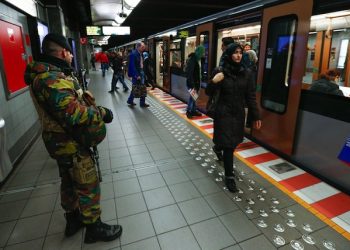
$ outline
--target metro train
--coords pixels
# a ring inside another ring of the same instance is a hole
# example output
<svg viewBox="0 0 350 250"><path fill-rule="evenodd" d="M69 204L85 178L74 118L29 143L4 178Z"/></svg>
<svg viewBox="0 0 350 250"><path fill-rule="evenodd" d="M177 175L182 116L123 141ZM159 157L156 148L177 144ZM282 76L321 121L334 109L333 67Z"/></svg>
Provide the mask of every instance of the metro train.
<svg viewBox="0 0 350 250"><path fill-rule="evenodd" d="M202 93L197 102L199 109L205 112L207 97L203 92L213 69L217 66L221 55L221 38L230 36L243 45L248 43L258 56L257 86L256 95L264 126L259 130L252 130L247 136L272 151L344 191L350 194L350 166L337 158L350 134L350 0L344 0L297 0L289 1L267 0L258 0L152 35L142 40L146 43L153 62L153 71L157 87L184 101L189 100L184 69L187 56L200 44L206 48L205 58L202 62ZM344 96L319 93L309 90L312 81L318 79L320 73L330 68L337 68L341 73L341 80L339 84ZM130 50L138 40L118 47L119 50Z"/></svg>

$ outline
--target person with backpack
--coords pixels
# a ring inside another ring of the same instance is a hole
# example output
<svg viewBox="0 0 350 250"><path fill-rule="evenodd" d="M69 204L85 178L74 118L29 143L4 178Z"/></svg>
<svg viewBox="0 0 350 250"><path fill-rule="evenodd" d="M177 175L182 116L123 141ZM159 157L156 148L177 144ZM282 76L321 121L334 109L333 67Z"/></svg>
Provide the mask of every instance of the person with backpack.
<svg viewBox="0 0 350 250"><path fill-rule="evenodd" d="M113 77L112 78L111 85L111 89L108 93L112 93L118 89L117 84L118 80L122 83L124 91L125 92L127 92L129 89L126 84L124 80L123 65L123 61L122 54L121 52L117 52L112 60Z"/></svg>
<svg viewBox="0 0 350 250"><path fill-rule="evenodd" d="M187 79L186 82L188 90L190 94L190 96L187 105L187 110L186 115L188 119L192 119L194 115L195 116L199 116L203 115L201 113L197 111L196 102L199 93L201 80L201 60L204 56L205 54L205 50L204 46L200 45L195 49L195 52L190 54L189 57L188 62L187 60L185 71Z"/></svg>

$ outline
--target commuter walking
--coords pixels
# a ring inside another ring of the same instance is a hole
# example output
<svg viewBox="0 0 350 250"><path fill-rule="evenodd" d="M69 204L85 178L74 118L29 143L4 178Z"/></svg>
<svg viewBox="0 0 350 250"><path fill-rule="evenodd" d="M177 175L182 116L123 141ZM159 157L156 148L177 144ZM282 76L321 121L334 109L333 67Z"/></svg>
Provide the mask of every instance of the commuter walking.
<svg viewBox="0 0 350 250"><path fill-rule="evenodd" d="M197 111L196 102L197 99L199 94L201 79L201 60L204 56L205 54L205 50L204 46L200 45L195 49L195 52L190 54L188 62L186 66L186 72L187 78L186 82L188 91L189 91L190 95L187 105L187 110L186 115L188 119L192 119L194 115L195 116L199 116L203 115L201 113Z"/></svg>
<svg viewBox="0 0 350 250"><path fill-rule="evenodd" d="M144 79L143 62L143 58L142 53L143 53L145 49L145 44L142 42L140 42L136 44L136 48L131 52L129 60L128 74L132 79L133 89L136 87L133 85L138 85L144 87ZM128 105L133 106L137 105L134 102L134 93L132 90L127 101ZM149 106L145 101L146 97L146 93L144 93L140 98L140 106L143 107L149 107Z"/></svg>
<svg viewBox="0 0 350 250"><path fill-rule="evenodd" d="M243 49L238 43L233 43L228 46L223 55L223 66L215 69L213 73L214 76L206 88L206 93L210 96L219 93L217 104L213 118L214 120L214 133L213 140L215 153L223 159L225 171L225 184L229 191L234 192L238 191L234 180L233 165L233 153L238 144L242 142L244 135L245 105L247 104L253 118L255 128L260 129L261 123L257 106L253 79L250 69L245 69L241 63Z"/></svg>
<svg viewBox="0 0 350 250"><path fill-rule="evenodd" d="M105 73L107 69L108 71L109 65L109 60L107 55L106 52L102 52L100 56L101 67L102 71L102 76L105 77Z"/></svg>
<svg viewBox="0 0 350 250"><path fill-rule="evenodd" d="M108 93L112 93L118 89L117 85L116 87L118 81L120 81L121 82L123 86L124 92L128 91L129 89L126 84L124 80L123 65L123 61L122 54L121 52L117 52L116 54L115 52L115 57L112 59L112 63L113 75L111 83L111 89Z"/></svg>
<svg viewBox="0 0 350 250"><path fill-rule="evenodd" d="M73 56L71 47L64 36L58 34L50 33L44 37L42 46L44 52L39 61L31 63L27 66L25 74L25 82L29 85L33 101L38 112L42 127L42 138L51 157L57 161L61 182L61 204L65 212L66 223L65 236L70 237L79 231L82 227L86 226L85 243L92 243L98 241L110 241L120 237L123 228L119 225L109 225L101 222L100 195L100 187L99 180L90 148L100 143L106 135L105 123L110 123L113 118L112 112L107 108L95 105L93 96L87 92L83 93L77 80L74 76L71 64Z"/></svg>
<svg viewBox="0 0 350 250"><path fill-rule="evenodd" d="M94 52L91 53L90 61L92 68L93 71L97 70L96 69L96 65L95 64L96 60Z"/></svg>

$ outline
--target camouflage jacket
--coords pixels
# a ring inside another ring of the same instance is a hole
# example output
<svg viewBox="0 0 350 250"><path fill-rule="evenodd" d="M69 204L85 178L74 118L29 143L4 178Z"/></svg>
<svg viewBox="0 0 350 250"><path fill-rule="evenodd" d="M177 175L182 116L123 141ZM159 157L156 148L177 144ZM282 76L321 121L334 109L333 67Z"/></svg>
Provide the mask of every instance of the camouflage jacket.
<svg viewBox="0 0 350 250"><path fill-rule="evenodd" d="M77 80L72 73L72 68L64 61L54 57L49 56L45 56L38 62L34 62L28 65L25 72L25 82L31 87L31 94L42 124L42 137L50 156L56 159L62 157L70 156L89 147L94 146L101 142L104 138L106 134L106 128L99 111L95 106L90 106L82 99L82 91Z"/></svg>

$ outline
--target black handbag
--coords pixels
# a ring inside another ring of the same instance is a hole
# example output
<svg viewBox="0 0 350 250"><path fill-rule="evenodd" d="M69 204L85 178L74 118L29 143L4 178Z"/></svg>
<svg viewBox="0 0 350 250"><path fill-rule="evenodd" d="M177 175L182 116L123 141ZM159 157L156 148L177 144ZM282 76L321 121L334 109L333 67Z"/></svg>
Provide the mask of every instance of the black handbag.
<svg viewBox="0 0 350 250"><path fill-rule="evenodd" d="M221 88L217 88L211 96L210 94L206 107L206 113L208 117L214 118L216 113L217 108L219 99L220 97Z"/></svg>
<svg viewBox="0 0 350 250"><path fill-rule="evenodd" d="M132 85L132 92L134 96L134 98L139 98L148 96L147 95L147 90L146 85L140 83L142 82L138 81L137 82L137 83Z"/></svg>

